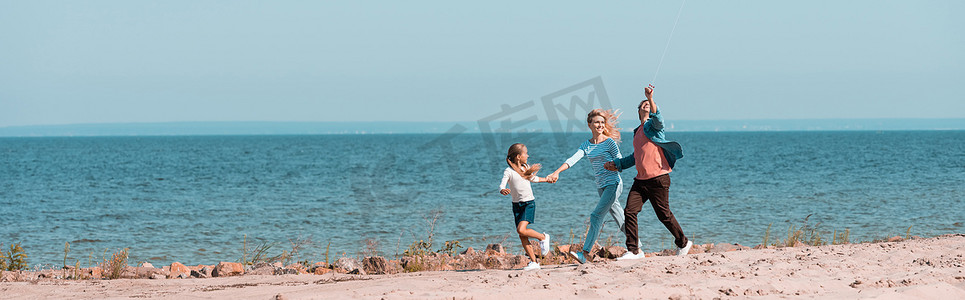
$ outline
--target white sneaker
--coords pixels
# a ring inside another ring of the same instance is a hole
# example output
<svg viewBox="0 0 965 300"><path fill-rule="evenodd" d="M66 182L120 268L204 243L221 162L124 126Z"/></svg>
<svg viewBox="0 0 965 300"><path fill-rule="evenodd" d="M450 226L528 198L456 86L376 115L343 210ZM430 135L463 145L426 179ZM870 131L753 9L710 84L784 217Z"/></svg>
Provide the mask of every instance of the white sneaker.
<svg viewBox="0 0 965 300"><path fill-rule="evenodd" d="M684 256L688 254L689 252L689 251L693 245L692 241L688 240L687 245L686 243L685 247L679 249L677 255L678 256Z"/></svg>
<svg viewBox="0 0 965 300"><path fill-rule="evenodd" d="M645 253L641 250L639 254L634 254L633 252L629 251L628 250L625 254L620 257L619 256L616 260L620 261L625 260L634 260L638 259L643 258L645 257Z"/></svg>
<svg viewBox="0 0 965 300"><path fill-rule="evenodd" d="M549 252L550 248L550 235L545 233L543 233L545 237L545 239L544 240L540 240L539 243L541 250L541 254L542 256L546 256Z"/></svg>
<svg viewBox="0 0 965 300"><path fill-rule="evenodd" d="M539 263L535 262L530 262L527 266L522 269L525 271L537 270L541 269Z"/></svg>

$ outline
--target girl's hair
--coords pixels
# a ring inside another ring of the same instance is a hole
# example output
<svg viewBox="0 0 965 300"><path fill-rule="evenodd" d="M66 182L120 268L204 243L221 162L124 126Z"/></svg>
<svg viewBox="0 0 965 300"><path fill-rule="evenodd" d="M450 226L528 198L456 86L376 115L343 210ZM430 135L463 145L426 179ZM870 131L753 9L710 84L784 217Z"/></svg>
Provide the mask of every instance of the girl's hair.
<svg viewBox="0 0 965 300"><path fill-rule="evenodd" d="M526 164L521 164L517 159L518 155L522 154L525 145L521 143L515 143L509 147L506 160L508 165L512 168L525 179L529 179L536 174L541 167L541 165L539 164L530 165Z"/></svg>
<svg viewBox="0 0 965 300"><path fill-rule="evenodd" d="M587 118L587 123L590 123L594 117L599 116L603 118L606 122L603 134L611 138L615 141L619 143L620 141L620 128L617 127L618 123L619 111L607 110L597 108L593 110L588 113Z"/></svg>

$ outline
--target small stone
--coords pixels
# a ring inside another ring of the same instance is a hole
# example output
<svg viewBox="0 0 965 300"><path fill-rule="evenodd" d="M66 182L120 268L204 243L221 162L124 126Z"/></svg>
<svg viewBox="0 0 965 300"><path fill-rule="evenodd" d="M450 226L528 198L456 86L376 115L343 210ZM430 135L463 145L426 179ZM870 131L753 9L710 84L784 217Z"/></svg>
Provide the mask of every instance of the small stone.
<svg viewBox="0 0 965 300"><path fill-rule="evenodd" d="M503 265L505 269L520 269L526 266L529 261L528 257L521 255L516 255L504 260Z"/></svg>
<svg viewBox="0 0 965 300"><path fill-rule="evenodd" d="M366 275L366 272L364 270L360 269L356 269L347 273L347 274L358 275Z"/></svg>
<svg viewBox="0 0 965 300"><path fill-rule="evenodd" d="M505 250L503 246L500 244L488 244L485 251L487 255L494 255L492 254L500 255L505 254Z"/></svg>
<svg viewBox="0 0 965 300"><path fill-rule="evenodd" d="M200 268L200 269L201 272L205 273L207 277L212 277L212 273L214 268L214 265L209 266L205 265Z"/></svg>
<svg viewBox="0 0 965 300"><path fill-rule="evenodd" d="M403 271L401 262L397 260L389 260L386 265L386 270L387 274L393 274L402 273Z"/></svg>
<svg viewBox="0 0 965 300"><path fill-rule="evenodd" d="M137 267L129 266L124 266L120 271L119 278L128 279L133 279L137 278L138 273L138 269ZM108 270L108 277L111 277L113 275L110 270L109 272Z"/></svg>
<svg viewBox="0 0 965 300"><path fill-rule="evenodd" d="M151 263L145 262L143 263L142 263L140 267L145 268L154 268L154 267Z"/></svg>
<svg viewBox="0 0 965 300"><path fill-rule="evenodd" d="M363 270L368 274L385 274L387 273L386 269L387 261L385 258L378 256L374 257L367 257L363 259Z"/></svg>
<svg viewBox="0 0 965 300"><path fill-rule="evenodd" d="M160 269L143 267L125 266L120 271L118 278L128 279L145 278L151 278L151 276L157 273L161 273L167 276L167 273ZM107 276L110 277L111 275L109 270Z"/></svg>
<svg viewBox="0 0 965 300"><path fill-rule="evenodd" d="M295 275L299 274L299 270L292 268L282 268L278 269L274 269L274 275Z"/></svg>
<svg viewBox="0 0 965 300"><path fill-rule="evenodd" d="M905 240L902 237L898 236L893 236L895 237L888 238L887 242L899 242Z"/></svg>
<svg viewBox="0 0 965 300"><path fill-rule="evenodd" d="M856 280L848 286L851 286L849 287L856 288L863 283L861 280Z"/></svg>
<svg viewBox="0 0 965 300"><path fill-rule="evenodd" d="M323 275L328 273L332 271L331 269L318 267L319 268L315 268L313 273L316 275Z"/></svg>
<svg viewBox="0 0 965 300"><path fill-rule="evenodd" d="M245 275L274 275L278 269L270 264L264 263L266 264L258 264L249 271L246 270Z"/></svg>
<svg viewBox="0 0 965 300"><path fill-rule="evenodd" d="M484 263L485 268L490 269L499 269L502 265L500 261L495 257L489 256L491 257L486 258L485 262Z"/></svg>
<svg viewBox="0 0 965 300"><path fill-rule="evenodd" d="M275 266L275 265L265 262L259 262L252 265L252 269L264 268L265 267L270 267L274 268Z"/></svg>
<svg viewBox="0 0 965 300"><path fill-rule="evenodd" d="M623 255L627 252L626 248L618 246L610 246L602 248L598 255L605 258L611 259L615 259Z"/></svg>
<svg viewBox="0 0 965 300"><path fill-rule="evenodd" d="M239 263L231 262L221 262L213 268L211 275L213 277L219 277L236 276L244 274L244 266Z"/></svg>
<svg viewBox="0 0 965 300"><path fill-rule="evenodd" d="M328 263L324 262L317 262L311 265L309 269L311 270L315 270L313 269L319 267L325 268L327 268L329 267Z"/></svg>
<svg viewBox="0 0 965 300"><path fill-rule="evenodd" d="M362 266L359 261L356 260L351 258L345 257L341 257L343 258L340 258L334 263L335 267L340 268L351 271L352 270L360 269L363 267Z"/></svg>
<svg viewBox="0 0 965 300"><path fill-rule="evenodd" d="M297 271L299 275L300 274L308 274L310 273L306 270L308 269L300 263L294 263L284 268L289 269L293 269Z"/></svg>
<svg viewBox="0 0 965 300"><path fill-rule="evenodd" d="M170 265L169 270L170 274L169 278L183 278L182 275L186 275L190 276L191 270L184 265L179 262L174 262Z"/></svg>
<svg viewBox="0 0 965 300"><path fill-rule="evenodd" d="M459 254L468 255L472 255L476 254L476 251L471 247L467 247L466 250L465 250Z"/></svg>
<svg viewBox="0 0 965 300"><path fill-rule="evenodd" d="M200 270L191 270L190 276L196 278L206 278L210 277L209 274L202 269Z"/></svg>

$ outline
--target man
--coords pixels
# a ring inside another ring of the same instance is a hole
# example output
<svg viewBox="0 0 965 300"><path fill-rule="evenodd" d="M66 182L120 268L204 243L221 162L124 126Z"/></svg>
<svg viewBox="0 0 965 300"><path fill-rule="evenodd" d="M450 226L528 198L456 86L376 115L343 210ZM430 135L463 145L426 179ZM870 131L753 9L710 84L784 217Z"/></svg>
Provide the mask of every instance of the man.
<svg viewBox="0 0 965 300"><path fill-rule="evenodd" d="M621 159L614 160L605 164L605 168L615 171L626 169L635 165L638 173L629 192L625 209L626 243L628 252L617 260L639 259L644 257L644 253L640 251L639 246L637 214L641 211L643 204L649 200L657 217L671 233L675 239L675 244L679 248L677 256L687 255L693 243L687 239L669 207L669 187L671 183L669 175L674 165L676 160L683 157L682 150L678 143L666 140L664 136L664 124L659 110L653 101L653 86L649 85L645 90L646 99L639 104L638 113L641 124L634 130L633 145L634 152Z"/></svg>

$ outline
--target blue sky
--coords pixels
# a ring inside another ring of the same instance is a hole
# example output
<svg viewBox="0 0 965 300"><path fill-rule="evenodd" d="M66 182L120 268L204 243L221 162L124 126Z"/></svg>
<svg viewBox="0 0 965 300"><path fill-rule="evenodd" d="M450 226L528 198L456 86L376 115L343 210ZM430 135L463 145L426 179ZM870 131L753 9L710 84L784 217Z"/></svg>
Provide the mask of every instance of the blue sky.
<svg viewBox="0 0 965 300"><path fill-rule="evenodd" d="M236 1L0 1L0 126L100 123L214 121L473 121L499 111L500 104L518 104L600 75L613 106L629 110L642 98L642 88L653 78L681 1L648 1L597 3L559 1L458 3L450 1L418 2ZM689 1L684 7L671 44L657 78L657 101L666 117L683 120L870 118L965 118L962 89L965 76L965 3L961 1Z"/></svg>

